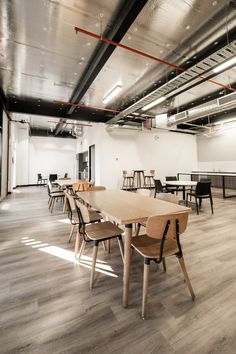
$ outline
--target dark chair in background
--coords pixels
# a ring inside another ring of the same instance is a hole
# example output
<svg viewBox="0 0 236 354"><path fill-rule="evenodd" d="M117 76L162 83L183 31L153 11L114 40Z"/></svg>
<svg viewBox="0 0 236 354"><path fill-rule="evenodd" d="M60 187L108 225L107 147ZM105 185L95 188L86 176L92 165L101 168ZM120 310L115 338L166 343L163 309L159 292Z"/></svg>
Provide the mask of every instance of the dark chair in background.
<svg viewBox="0 0 236 354"><path fill-rule="evenodd" d="M213 200L211 190L211 181L207 180L204 180L197 183L196 188L194 191L187 193L187 196L186 205L188 205L188 197L194 197L196 206L197 214L199 214L199 211L201 207L202 201L202 199L210 199L211 209L213 215ZM198 205L198 201L199 199L199 203Z"/></svg>
<svg viewBox="0 0 236 354"><path fill-rule="evenodd" d="M64 176L64 178L68 178L68 173L65 173Z"/></svg>
<svg viewBox="0 0 236 354"><path fill-rule="evenodd" d="M42 184L42 175L43 174L39 173L37 175L37 184Z"/></svg>
<svg viewBox="0 0 236 354"><path fill-rule="evenodd" d="M159 179L154 179L154 188L155 186L154 198L156 198L157 193L168 193L172 191L168 191L165 186L164 187Z"/></svg>
<svg viewBox="0 0 236 354"><path fill-rule="evenodd" d="M47 178L43 178L41 173L38 173L37 176L37 184L41 184L45 185L47 182Z"/></svg>
<svg viewBox="0 0 236 354"><path fill-rule="evenodd" d="M58 178L57 174L50 174L49 177L49 181L52 182L56 181Z"/></svg>
<svg viewBox="0 0 236 354"><path fill-rule="evenodd" d="M182 188L178 186L168 186L167 184L166 189L169 191L173 193L175 192L178 193L178 191L183 191L183 188ZM176 181L178 180L176 176L167 176L165 177L166 181Z"/></svg>

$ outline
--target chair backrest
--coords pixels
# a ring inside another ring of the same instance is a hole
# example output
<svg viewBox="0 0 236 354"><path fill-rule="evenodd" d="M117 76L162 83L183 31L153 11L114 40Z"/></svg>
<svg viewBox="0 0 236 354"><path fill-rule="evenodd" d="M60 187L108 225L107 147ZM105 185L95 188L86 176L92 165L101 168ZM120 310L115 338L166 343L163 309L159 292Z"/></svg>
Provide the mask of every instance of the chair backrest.
<svg viewBox="0 0 236 354"><path fill-rule="evenodd" d="M166 177L166 181L177 181L177 177L175 176L166 176L165 179Z"/></svg>
<svg viewBox="0 0 236 354"><path fill-rule="evenodd" d="M151 192L150 189L137 189L136 193L142 195L150 197L151 196Z"/></svg>
<svg viewBox="0 0 236 354"><path fill-rule="evenodd" d="M199 182L198 182L196 186L195 193L197 195L210 195L211 193L211 182L209 181L201 181Z"/></svg>
<svg viewBox="0 0 236 354"><path fill-rule="evenodd" d="M64 176L64 178L68 178L68 173L65 173Z"/></svg>
<svg viewBox="0 0 236 354"><path fill-rule="evenodd" d="M89 213L88 208L84 205L78 200L76 198L75 202L78 209L80 218L81 218L81 222L84 223L89 223L90 221L90 217Z"/></svg>
<svg viewBox="0 0 236 354"><path fill-rule="evenodd" d="M156 198L161 200L176 204L179 204L179 200L178 196L175 195L170 193L157 193Z"/></svg>
<svg viewBox="0 0 236 354"><path fill-rule="evenodd" d="M38 180L42 180L42 175L43 174L39 173L37 175Z"/></svg>
<svg viewBox="0 0 236 354"><path fill-rule="evenodd" d="M146 232L149 237L157 239L162 239L164 233L167 226L168 220L169 222L169 226L168 230L166 234L166 239L176 239L177 235L179 234L179 235L183 233L186 229L188 221L188 212L182 212L180 213L170 214L168 215L152 216L148 218L146 226L147 227ZM179 232L177 232L177 225L176 221L178 221Z"/></svg>
<svg viewBox="0 0 236 354"><path fill-rule="evenodd" d="M54 181L58 179L58 178L57 174L50 174L49 177L49 181L53 182Z"/></svg>
<svg viewBox="0 0 236 354"><path fill-rule="evenodd" d="M123 170L122 173L123 173L123 177L126 177L128 173L127 170Z"/></svg>
<svg viewBox="0 0 236 354"><path fill-rule="evenodd" d="M92 185L88 187L87 191L99 191L106 190L106 187L102 186L96 186Z"/></svg>
<svg viewBox="0 0 236 354"><path fill-rule="evenodd" d="M48 183L48 192L51 193L51 192L53 188L52 189L52 184L49 178Z"/></svg>
<svg viewBox="0 0 236 354"><path fill-rule="evenodd" d="M72 185L72 189L75 194L78 191L86 191L89 187L89 182L85 181L82 182L82 181L78 182L77 182Z"/></svg>
<svg viewBox="0 0 236 354"><path fill-rule="evenodd" d="M66 199L68 202L70 211L72 212L77 210L76 207L75 200L72 195L65 191L65 193L64 191Z"/></svg>
<svg viewBox="0 0 236 354"><path fill-rule="evenodd" d="M155 191L155 192L159 193L163 193L163 187L161 181L158 179L154 179Z"/></svg>

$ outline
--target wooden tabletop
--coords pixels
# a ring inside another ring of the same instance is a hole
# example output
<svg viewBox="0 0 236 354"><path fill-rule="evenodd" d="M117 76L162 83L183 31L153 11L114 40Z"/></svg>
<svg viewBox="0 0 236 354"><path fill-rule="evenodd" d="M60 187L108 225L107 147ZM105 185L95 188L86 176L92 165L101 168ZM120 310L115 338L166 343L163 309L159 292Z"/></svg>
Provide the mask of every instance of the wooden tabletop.
<svg viewBox="0 0 236 354"><path fill-rule="evenodd" d="M139 222L146 221L149 216L156 215L164 215L177 212L186 211L190 212L192 210L186 207L167 202L146 196L127 191L119 190L105 190L98 193L93 191L89 192L83 192L78 194L85 202L92 206L96 208L116 222L121 225L134 223Z"/></svg>
<svg viewBox="0 0 236 354"><path fill-rule="evenodd" d="M70 186L71 186L76 183L80 183L82 184L86 182L86 183L91 184L92 184L92 183L85 180L74 180L70 179L72 180L58 180L54 181L59 184L58 185L67 187Z"/></svg>

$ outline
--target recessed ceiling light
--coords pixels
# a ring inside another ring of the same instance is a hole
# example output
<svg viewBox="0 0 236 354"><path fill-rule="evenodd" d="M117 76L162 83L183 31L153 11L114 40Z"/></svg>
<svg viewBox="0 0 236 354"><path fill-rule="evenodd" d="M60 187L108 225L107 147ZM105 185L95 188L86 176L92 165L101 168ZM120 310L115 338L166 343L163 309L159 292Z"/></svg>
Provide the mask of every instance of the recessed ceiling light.
<svg viewBox="0 0 236 354"><path fill-rule="evenodd" d="M216 0L212 2L212 6L216 6L218 3L218 1Z"/></svg>
<svg viewBox="0 0 236 354"><path fill-rule="evenodd" d="M188 25L184 28L187 30L191 29L190 28L190 25Z"/></svg>
<svg viewBox="0 0 236 354"><path fill-rule="evenodd" d="M87 46L91 46L91 42L87 42Z"/></svg>
<svg viewBox="0 0 236 354"><path fill-rule="evenodd" d="M79 74L76 72L73 74L76 76Z"/></svg>

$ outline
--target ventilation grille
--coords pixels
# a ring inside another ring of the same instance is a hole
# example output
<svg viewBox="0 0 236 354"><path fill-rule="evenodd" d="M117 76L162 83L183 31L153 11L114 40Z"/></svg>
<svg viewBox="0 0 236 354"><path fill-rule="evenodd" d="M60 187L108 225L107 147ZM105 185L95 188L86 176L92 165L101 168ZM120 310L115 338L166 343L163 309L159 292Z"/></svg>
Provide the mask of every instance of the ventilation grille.
<svg viewBox="0 0 236 354"><path fill-rule="evenodd" d="M226 96L222 97L218 99L218 105L221 106L227 104L229 104L236 103L236 92L231 94L230 94Z"/></svg>

